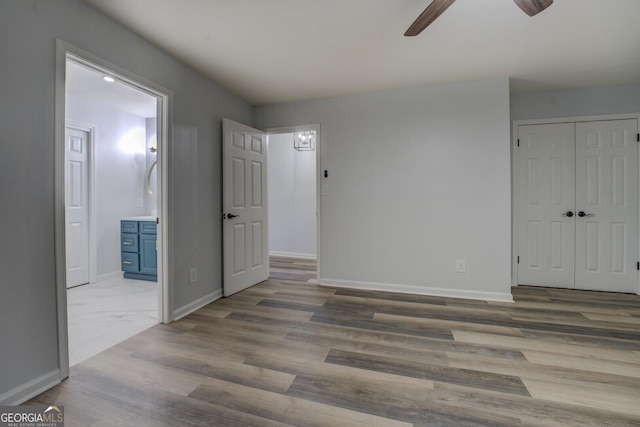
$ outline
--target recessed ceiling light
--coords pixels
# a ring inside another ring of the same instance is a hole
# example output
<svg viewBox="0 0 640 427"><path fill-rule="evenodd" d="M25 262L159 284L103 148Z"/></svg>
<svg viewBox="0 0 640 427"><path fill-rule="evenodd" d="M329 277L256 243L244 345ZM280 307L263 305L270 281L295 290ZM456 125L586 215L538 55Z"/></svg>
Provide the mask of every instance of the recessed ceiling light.
<svg viewBox="0 0 640 427"><path fill-rule="evenodd" d="M103 79L108 82L115 82L115 79L109 76L104 76Z"/></svg>

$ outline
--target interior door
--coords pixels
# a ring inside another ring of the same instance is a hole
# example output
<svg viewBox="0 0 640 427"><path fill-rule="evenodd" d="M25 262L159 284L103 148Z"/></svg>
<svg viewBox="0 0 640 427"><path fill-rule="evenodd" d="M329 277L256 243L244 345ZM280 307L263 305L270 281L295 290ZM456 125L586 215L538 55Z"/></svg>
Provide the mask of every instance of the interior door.
<svg viewBox="0 0 640 427"><path fill-rule="evenodd" d="M228 119L223 119L223 241L224 295L228 296L268 279L269 273L268 238L267 172L267 138L265 133Z"/></svg>
<svg viewBox="0 0 640 427"><path fill-rule="evenodd" d="M518 185L518 229L519 237L518 258L518 284L574 288L575 206L575 158L574 123L557 124L518 126L519 147L518 152Z"/></svg>
<svg viewBox="0 0 640 427"><path fill-rule="evenodd" d="M638 284L637 262L638 258L638 143L635 138L638 133L638 121L634 119L576 123L576 130L576 223L576 288L594 290L637 293Z"/></svg>
<svg viewBox="0 0 640 427"><path fill-rule="evenodd" d="M89 283L89 171L89 158L88 154L89 146L89 133L78 129L67 127L65 134L65 185L66 189L65 204L66 228L66 244L67 288Z"/></svg>

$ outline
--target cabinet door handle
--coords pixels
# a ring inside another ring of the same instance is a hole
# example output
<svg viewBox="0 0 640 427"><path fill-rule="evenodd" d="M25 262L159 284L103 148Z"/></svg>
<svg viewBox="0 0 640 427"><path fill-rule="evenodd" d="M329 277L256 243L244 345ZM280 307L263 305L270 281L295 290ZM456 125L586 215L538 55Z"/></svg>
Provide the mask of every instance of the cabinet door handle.
<svg viewBox="0 0 640 427"><path fill-rule="evenodd" d="M124 244L122 245L127 245L131 246L132 244L132 242L126 241L122 243Z"/></svg>
<svg viewBox="0 0 640 427"><path fill-rule="evenodd" d="M130 261L123 261L123 264L127 265L131 265L133 263Z"/></svg>

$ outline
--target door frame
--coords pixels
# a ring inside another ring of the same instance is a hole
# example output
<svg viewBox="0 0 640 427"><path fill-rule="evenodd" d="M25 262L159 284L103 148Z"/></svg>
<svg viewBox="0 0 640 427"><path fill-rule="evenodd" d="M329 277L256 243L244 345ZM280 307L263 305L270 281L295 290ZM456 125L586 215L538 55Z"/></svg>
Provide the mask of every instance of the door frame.
<svg viewBox="0 0 640 427"><path fill-rule="evenodd" d="M64 168L65 154L66 100L66 64L69 59L102 73L109 73L124 83L155 97L157 101L158 195L158 218L160 219L158 229L158 322L165 323L173 322L173 292L171 256L171 228L169 222L169 211L170 195L169 186L170 176L169 163L172 129L173 94L170 90L62 40L56 39L54 118L54 236L57 324L58 362L60 381L69 376L69 362L67 306L65 233L65 177Z"/></svg>
<svg viewBox="0 0 640 427"><path fill-rule="evenodd" d="M88 165L88 221L88 234L89 254L88 259L89 267L89 283L95 283L97 280L97 249L96 208L95 191L96 187L95 162L95 126L88 124L71 120L66 120L65 129L69 128L82 131L87 132L89 136L87 143L88 151L87 161ZM65 199L67 197L65 185Z"/></svg>
<svg viewBox="0 0 640 427"><path fill-rule="evenodd" d="M321 128L320 124L309 124L305 125L298 125L278 127L269 128L265 129L267 136L274 134L283 134L304 131L316 131L316 249L317 271L317 282L321 284L322 270L321 256L322 252L321 235L322 203L322 193L321 193L323 177L321 167L321 148L322 144L321 133Z"/></svg>
<svg viewBox="0 0 640 427"><path fill-rule="evenodd" d="M637 119L640 129L640 113L630 113L626 114L619 114L567 117L539 119L517 120L512 121L512 126L511 133L512 139L510 147L511 153L511 165L512 169L511 178L511 197L512 219L511 224L512 230L511 266L512 264L512 286L518 286L518 269L517 254L519 245L518 226L519 215L517 199L518 195L518 175L519 171L518 166L518 155L517 151L518 135L518 126L566 123L571 123L601 121L608 121L630 119ZM636 237L640 244L640 215L638 215L638 234ZM640 296L640 274L639 272L636 293ZM640 163L640 150L638 150L638 157L636 160ZM638 178L640 186L640 173Z"/></svg>

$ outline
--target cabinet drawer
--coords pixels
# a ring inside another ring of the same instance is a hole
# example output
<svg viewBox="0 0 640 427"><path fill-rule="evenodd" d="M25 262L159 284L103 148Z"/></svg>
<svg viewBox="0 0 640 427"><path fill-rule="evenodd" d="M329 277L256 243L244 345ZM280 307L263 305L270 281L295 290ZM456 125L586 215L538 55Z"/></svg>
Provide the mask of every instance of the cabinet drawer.
<svg viewBox="0 0 640 427"><path fill-rule="evenodd" d="M138 221L121 221L121 232L124 233L138 233Z"/></svg>
<svg viewBox="0 0 640 427"><path fill-rule="evenodd" d="M139 223L139 228L140 226L139 232L143 234L154 234L154 236L157 232L157 226L156 222L146 221L144 221Z"/></svg>
<svg viewBox="0 0 640 427"><path fill-rule="evenodd" d="M121 270L126 271L137 272L139 269L139 255L136 253L121 253Z"/></svg>
<svg viewBox="0 0 640 427"><path fill-rule="evenodd" d="M122 233L121 236L121 251L126 252L138 252L139 245L138 242L138 234Z"/></svg>

